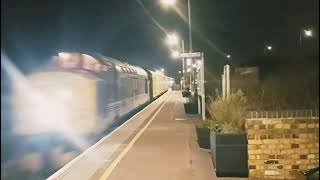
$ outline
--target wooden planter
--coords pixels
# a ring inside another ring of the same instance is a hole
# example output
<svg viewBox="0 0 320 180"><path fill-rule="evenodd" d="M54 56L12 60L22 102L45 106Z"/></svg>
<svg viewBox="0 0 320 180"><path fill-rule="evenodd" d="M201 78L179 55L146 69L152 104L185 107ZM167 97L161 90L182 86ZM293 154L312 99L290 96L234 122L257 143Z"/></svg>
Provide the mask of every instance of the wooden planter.
<svg viewBox="0 0 320 180"><path fill-rule="evenodd" d="M185 103L184 105L185 113L188 114L198 114L198 105L195 103Z"/></svg>
<svg viewBox="0 0 320 180"><path fill-rule="evenodd" d="M211 131L210 134L211 155L217 177L248 177L248 165L247 144L247 139L246 134L221 134Z"/></svg>
<svg viewBox="0 0 320 180"><path fill-rule="evenodd" d="M204 127L200 127L196 126L196 129L198 140L197 140L200 147L200 148L209 149L210 149L210 129Z"/></svg>

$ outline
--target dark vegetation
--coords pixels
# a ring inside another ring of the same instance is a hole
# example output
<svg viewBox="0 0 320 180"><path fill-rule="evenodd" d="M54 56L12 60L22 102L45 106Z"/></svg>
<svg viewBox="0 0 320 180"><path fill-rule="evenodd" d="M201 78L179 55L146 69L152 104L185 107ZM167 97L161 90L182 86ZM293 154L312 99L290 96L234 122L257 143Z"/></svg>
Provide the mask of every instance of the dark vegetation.
<svg viewBox="0 0 320 180"><path fill-rule="evenodd" d="M285 57L275 56L264 56L256 58L241 64L231 64L231 91L236 92L239 88L248 97L248 110L278 110L301 109L319 109L319 55L310 55L308 56ZM257 81L248 79L242 79L240 83L233 83L233 79L239 78L234 76L234 67L253 67L255 66L259 67L259 76ZM207 93L215 100L219 94L221 97L221 74L213 74L209 72L207 74ZM217 94L217 86L219 92Z"/></svg>

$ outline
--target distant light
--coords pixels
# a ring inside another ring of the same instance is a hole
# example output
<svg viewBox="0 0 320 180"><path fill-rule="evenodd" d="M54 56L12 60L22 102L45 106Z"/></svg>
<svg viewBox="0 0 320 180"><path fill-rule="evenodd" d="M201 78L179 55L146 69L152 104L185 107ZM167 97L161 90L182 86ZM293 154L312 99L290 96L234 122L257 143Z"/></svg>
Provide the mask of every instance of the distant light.
<svg viewBox="0 0 320 180"><path fill-rule="evenodd" d="M166 40L168 45L171 46L177 45L178 43L178 36L174 33L170 34L167 35L167 40Z"/></svg>
<svg viewBox="0 0 320 180"><path fill-rule="evenodd" d="M164 72L164 68L161 68L161 72Z"/></svg>
<svg viewBox="0 0 320 180"><path fill-rule="evenodd" d="M174 52L173 50L171 54L172 58L176 59L180 57L180 55L179 51L174 50Z"/></svg>
<svg viewBox="0 0 320 180"><path fill-rule="evenodd" d="M312 37L313 36L312 31L313 30L304 30L304 32L305 36L310 37Z"/></svg>
<svg viewBox="0 0 320 180"><path fill-rule="evenodd" d="M227 55L227 58L231 58L231 55Z"/></svg>
<svg viewBox="0 0 320 180"><path fill-rule="evenodd" d="M267 46L267 50L271 50L270 51L272 50L272 46Z"/></svg>
<svg viewBox="0 0 320 180"><path fill-rule="evenodd" d="M181 71L178 71L179 74L181 74Z"/></svg>
<svg viewBox="0 0 320 180"><path fill-rule="evenodd" d="M187 66L191 66L192 62L192 59L188 58L186 61Z"/></svg>
<svg viewBox="0 0 320 180"><path fill-rule="evenodd" d="M176 2L176 0L162 0L160 1L162 5L163 4L165 6L171 6L175 4Z"/></svg>

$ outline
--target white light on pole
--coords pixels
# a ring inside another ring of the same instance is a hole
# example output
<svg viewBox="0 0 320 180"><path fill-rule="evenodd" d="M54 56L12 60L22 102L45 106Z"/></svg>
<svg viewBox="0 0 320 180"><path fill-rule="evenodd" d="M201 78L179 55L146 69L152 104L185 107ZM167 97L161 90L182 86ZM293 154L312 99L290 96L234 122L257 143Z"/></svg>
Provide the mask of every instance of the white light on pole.
<svg viewBox="0 0 320 180"><path fill-rule="evenodd" d="M227 58L231 58L231 54L230 56L228 53Z"/></svg>
<svg viewBox="0 0 320 180"><path fill-rule="evenodd" d="M312 30L308 29L310 30L304 30L304 33L306 37L312 37L313 35Z"/></svg>
<svg viewBox="0 0 320 180"><path fill-rule="evenodd" d="M167 6L171 6L175 4L176 2L176 0L162 0L160 1L162 5Z"/></svg>
<svg viewBox="0 0 320 180"><path fill-rule="evenodd" d="M176 34L174 33L170 34L167 35L167 40L166 40L168 45L171 46L177 45L178 43L178 38Z"/></svg>
<svg viewBox="0 0 320 180"><path fill-rule="evenodd" d="M171 52L171 54L172 58L176 59L180 57L180 55L179 51L175 50Z"/></svg>
<svg viewBox="0 0 320 180"><path fill-rule="evenodd" d="M187 58L186 62L187 66L191 66L192 62L192 59L188 58Z"/></svg>
<svg viewBox="0 0 320 180"><path fill-rule="evenodd" d="M267 45L267 50L271 51L272 50L272 46L271 45Z"/></svg>

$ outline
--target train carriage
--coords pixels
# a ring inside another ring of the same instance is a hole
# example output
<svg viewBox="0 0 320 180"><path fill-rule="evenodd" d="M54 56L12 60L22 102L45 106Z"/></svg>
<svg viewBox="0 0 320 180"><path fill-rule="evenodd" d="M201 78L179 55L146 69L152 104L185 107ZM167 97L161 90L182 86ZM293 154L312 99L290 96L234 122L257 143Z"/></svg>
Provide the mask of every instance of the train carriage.
<svg viewBox="0 0 320 180"><path fill-rule="evenodd" d="M96 134L101 132L115 123L123 116L146 103L150 100L148 85L148 76L146 71L139 67L129 65L108 57L96 54L92 55L77 53L60 53L52 61L45 71L35 73L29 76L28 80L33 89L28 94L23 90L17 88L16 95L16 109L18 121L16 131L19 134L37 134L47 132L56 132L63 131L63 133L86 135Z"/></svg>

